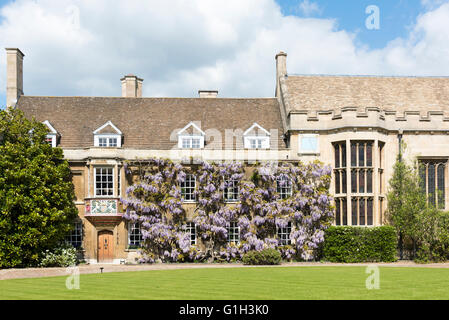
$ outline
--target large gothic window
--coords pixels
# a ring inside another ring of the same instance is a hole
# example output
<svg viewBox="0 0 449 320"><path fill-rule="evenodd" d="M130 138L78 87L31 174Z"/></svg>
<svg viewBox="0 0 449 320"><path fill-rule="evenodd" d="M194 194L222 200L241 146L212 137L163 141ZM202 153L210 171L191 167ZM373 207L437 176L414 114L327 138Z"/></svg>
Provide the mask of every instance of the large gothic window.
<svg viewBox="0 0 449 320"><path fill-rule="evenodd" d="M376 169L374 166L374 147L375 145L373 141L358 141L354 140L349 142L344 141L334 143L334 171L335 203L336 207L335 218L336 225L360 225L367 226L374 225L374 198L375 189L374 182L375 170L378 170L379 184L379 191L382 192L382 187L380 184L382 180L382 162L380 158ZM380 156L383 144L379 142L378 147L378 155ZM380 197L378 202L381 203Z"/></svg>
<svg viewBox="0 0 449 320"><path fill-rule="evenodd" d="M420 163L420 176L421 188L427 196L428 203L440 209L445 209L445 176L446 166L447 160L423 159L419 161Z"/></svg>

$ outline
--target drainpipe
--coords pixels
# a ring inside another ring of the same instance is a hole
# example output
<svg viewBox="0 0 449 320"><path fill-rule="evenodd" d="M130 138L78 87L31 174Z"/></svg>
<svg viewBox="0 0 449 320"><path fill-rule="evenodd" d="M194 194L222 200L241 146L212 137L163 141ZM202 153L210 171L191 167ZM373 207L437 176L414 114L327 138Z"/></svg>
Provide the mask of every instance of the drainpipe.
<svg viewBox="0 0 449 320"><path fill-rule="evenodd" d="M398 131L398 145L399 151L398 149L399 155L398 153L399 157L398 158L401 163L402 161L402 145L403 131L404 130L400 129ZM400 260L403 260L403 237L402 232L399 232L399 242L398 240Z"/></svg>

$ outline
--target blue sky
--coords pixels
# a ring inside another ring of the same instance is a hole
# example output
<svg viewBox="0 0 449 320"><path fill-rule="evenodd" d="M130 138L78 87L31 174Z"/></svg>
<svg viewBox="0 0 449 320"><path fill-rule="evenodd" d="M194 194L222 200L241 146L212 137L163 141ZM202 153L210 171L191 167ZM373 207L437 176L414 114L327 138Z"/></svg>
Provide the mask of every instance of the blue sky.
<svg viewBox="0 0 449 320"><path fill-rule="evenodd" d="M24 91L26 95L43 95L120 96L120 79L124 74L133 73L144 79L143 96L194 97L199 89L218 90L221 97L272 97L274 90L274 55L280 51L288 52L287 67L289 74L445 75L449 75L449 0L222 0L144 0L28 0L12 1L0 0L0 47L18 47L25 53L24 70ZM369 30L364 23L369 16L364 10L373 4L379 8L379 30ZM0 71L0 107L5 102L6 74ZM0 69L5 70L5 54L3 48L0 52Z"/></svg>
<svg viewBox="0 0 449 320"><path fill-rule="evenodd" d="M382 48L390 41L398 37L402 37L406 36L410 28L416 21L417 16L422 12L423 6L420 0L338 0L316 1L309 1L309 3L314 3L318 6L318 10L313 12L309 17L317 18L336 19L338 22L338 28L353 32L357 34L357 40L371 48ZM293 15L303 17L307 17L301 9L299 8L302 1L294 0L275 0L281 6L283 15ZM364 10L371 5L376 5L380 11L380 30L368 30L365 26L365 21L368 16Z"/></svg>

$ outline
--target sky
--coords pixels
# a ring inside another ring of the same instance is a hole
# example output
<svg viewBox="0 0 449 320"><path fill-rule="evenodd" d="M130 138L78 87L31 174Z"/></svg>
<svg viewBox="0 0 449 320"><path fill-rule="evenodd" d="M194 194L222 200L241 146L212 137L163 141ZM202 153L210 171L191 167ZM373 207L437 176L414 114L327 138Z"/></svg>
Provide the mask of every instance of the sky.
<svg viewBox="0 0 449 320"><path fill-rule="evenodd" d="M203 0L78 0L0 0L0 107L6 103L6 60L5 47L19 47L24 54L24 95L53 96L121 96L120 78L131 73L143 78L143 97L196 97L199 90L219 90L219 97L273 97L275 87L275 56L280 50L287 53L287 70L289 74L317 74L427 76L449 76L449 0Z"/></svg>

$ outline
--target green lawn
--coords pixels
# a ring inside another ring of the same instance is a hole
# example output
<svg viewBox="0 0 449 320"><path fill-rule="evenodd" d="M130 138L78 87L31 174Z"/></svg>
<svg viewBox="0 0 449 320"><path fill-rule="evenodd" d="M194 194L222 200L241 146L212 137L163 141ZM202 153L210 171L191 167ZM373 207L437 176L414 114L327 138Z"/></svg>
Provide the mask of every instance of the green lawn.
<svg viewBox="0 0 449 320"><path fill-rule="evenodd" d="M340 266L336 267L281 267L190 269L155 271L126 272L80 275L80 290L68 290L65 285L66 277L52 277L28 279L0 280L0 299L201 299L225 300L238 299L365 299L449 299L449 269L435 268L380 267L380 289L366 290L365 281L369 275L365 273L365 267Z"/></svg>

